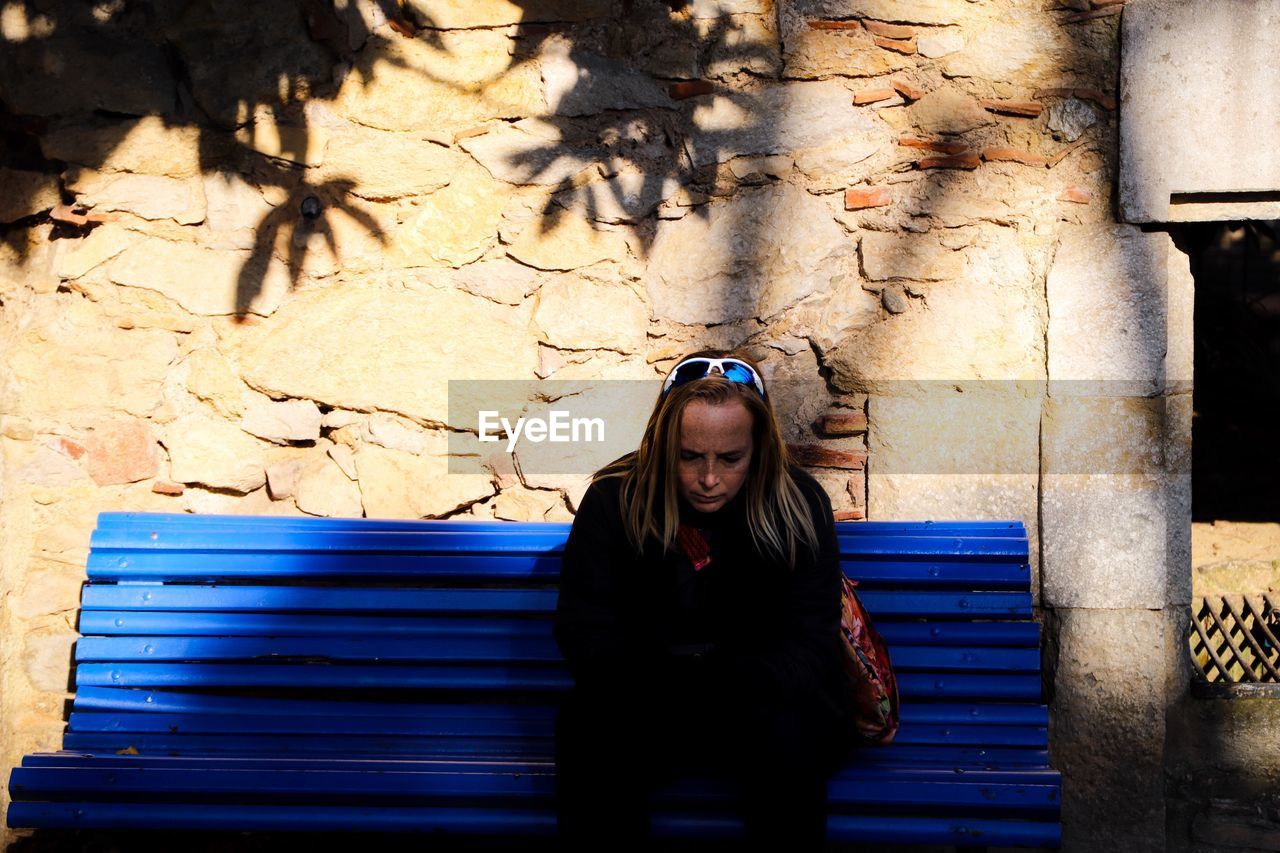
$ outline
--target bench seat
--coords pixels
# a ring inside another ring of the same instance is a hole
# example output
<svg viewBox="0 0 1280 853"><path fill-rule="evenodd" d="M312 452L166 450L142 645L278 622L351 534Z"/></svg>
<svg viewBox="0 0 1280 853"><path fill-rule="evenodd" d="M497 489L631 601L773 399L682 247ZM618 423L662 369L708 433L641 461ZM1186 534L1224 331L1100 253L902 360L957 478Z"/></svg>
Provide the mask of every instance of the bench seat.
<svg viewBox="0 0 1280 853"><path fill-rule="evenodd" d="M443 831L469 835L553 835L553 724L557 695L571 684L550 633L565 524L364 520L103 513L92 539L75 656L76 693L61 752L30 754L10 775L11 827L287 830ZM1058 847L1061 778L1047 763L1048 711L1042 701L1038 626L1032 618L1026 532L1018 522L839 522L842 564L890 644L902 694L902 726L892 746L861 749L830 781L829 837L836 842ZM656 794L654 833L707 838L742 832L723 782L690 778L677 781Z"/></svg>

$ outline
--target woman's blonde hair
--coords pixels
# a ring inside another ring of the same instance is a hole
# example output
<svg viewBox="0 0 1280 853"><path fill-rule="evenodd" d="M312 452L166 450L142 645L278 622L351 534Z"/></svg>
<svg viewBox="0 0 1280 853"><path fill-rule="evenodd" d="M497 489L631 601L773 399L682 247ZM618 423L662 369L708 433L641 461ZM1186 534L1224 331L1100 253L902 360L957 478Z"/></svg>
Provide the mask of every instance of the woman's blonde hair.
<svg viewBox="0 0 1280 853"><path fill-rule="evenodd" d="M620 503L627 536L639 552L646 538L653 537L667 549L672 548L679 523L678 488L681 417L689 404L698 400L717 406L739 400L751 414L753 447L747 477L743 486L749 530L756 549L794 568L802 544L817 552L817 535L806 499L790 473L791 457L769 399L760 395L752 385L744 385L714 374L673 387L656 402L637 450L618 459L594 473L593 481L611 477L621 477ZM737 358L760 372L752 360L737 351L703 350L683 357Z"/></svg>

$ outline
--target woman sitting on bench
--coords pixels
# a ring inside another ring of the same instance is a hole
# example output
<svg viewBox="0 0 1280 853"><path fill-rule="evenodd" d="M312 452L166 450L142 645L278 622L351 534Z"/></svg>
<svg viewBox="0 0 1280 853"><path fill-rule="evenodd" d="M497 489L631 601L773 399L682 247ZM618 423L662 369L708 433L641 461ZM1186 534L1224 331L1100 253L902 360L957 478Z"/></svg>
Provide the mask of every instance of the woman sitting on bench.
<svg viewBox="0 0 1280 853"><path fill-rule="evenodd" d="M666 378L638 449L597 471L582 500L564 551L554 635L576 681L557 717L556 750L560 835L568 850L643 849L648 844L650 795L659 783L687 773L718 774L736 782L749 843L763 850L818 850L825 840L827 781L853 745L852 711L841 688L840 575L837 538L829 499L814 478L792 463L761 376L749 359L737 354L706 350L682 359Z"/></svg>

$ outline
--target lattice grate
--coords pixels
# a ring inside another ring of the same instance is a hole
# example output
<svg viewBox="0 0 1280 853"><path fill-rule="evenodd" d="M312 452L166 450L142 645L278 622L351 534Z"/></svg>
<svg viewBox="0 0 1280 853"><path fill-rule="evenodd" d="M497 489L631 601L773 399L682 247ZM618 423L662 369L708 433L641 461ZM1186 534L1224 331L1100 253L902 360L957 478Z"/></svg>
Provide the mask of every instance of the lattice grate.
<svg viewBox="0 0 1280 853"><path fill-rule="evenodd" d="M1280 683L1280 608L1268 595L1229 595L1200 597L1193 602L1192 630L1189 641L1192 660L1201 677L1208 683Z"/></svg>

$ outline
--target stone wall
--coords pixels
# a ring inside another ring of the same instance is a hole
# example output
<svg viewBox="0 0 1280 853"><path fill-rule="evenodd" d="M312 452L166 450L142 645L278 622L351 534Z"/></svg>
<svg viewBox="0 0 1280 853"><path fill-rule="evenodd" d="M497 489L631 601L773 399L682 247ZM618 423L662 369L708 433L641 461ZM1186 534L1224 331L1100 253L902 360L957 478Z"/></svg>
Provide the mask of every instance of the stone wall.
<svg viewBox="0 0 1280 853"><path fill-rule="evenodd" d="M1165 360L1189 357L1182 304L1166 290L1168 239L1115 223L1119 12L1117 0L629 0L436 0L194 4L180 13L141 4L7 3L0 12L0 336L7 356L0 368L0 575L3 699L0 765L59 744L80 580L96 512L118 510L569 520L584 478L526 476L505 453L487 453L482 474L448 474L449 436L474 427L447 411L448 379L659 379L683 352L702 346L747 346L787 397L785 428L844 518L1019 518L1027 524L1055 669L1054 762L1066 770L1067 847L1085 851L1097 840L1155 850L1163 838L1159 732L1142 731L1167 701L1178 619L1181 493L1189 384L1174 388ZM1116 642L1133 643L1153 670L1131 685Z"/></svg>

